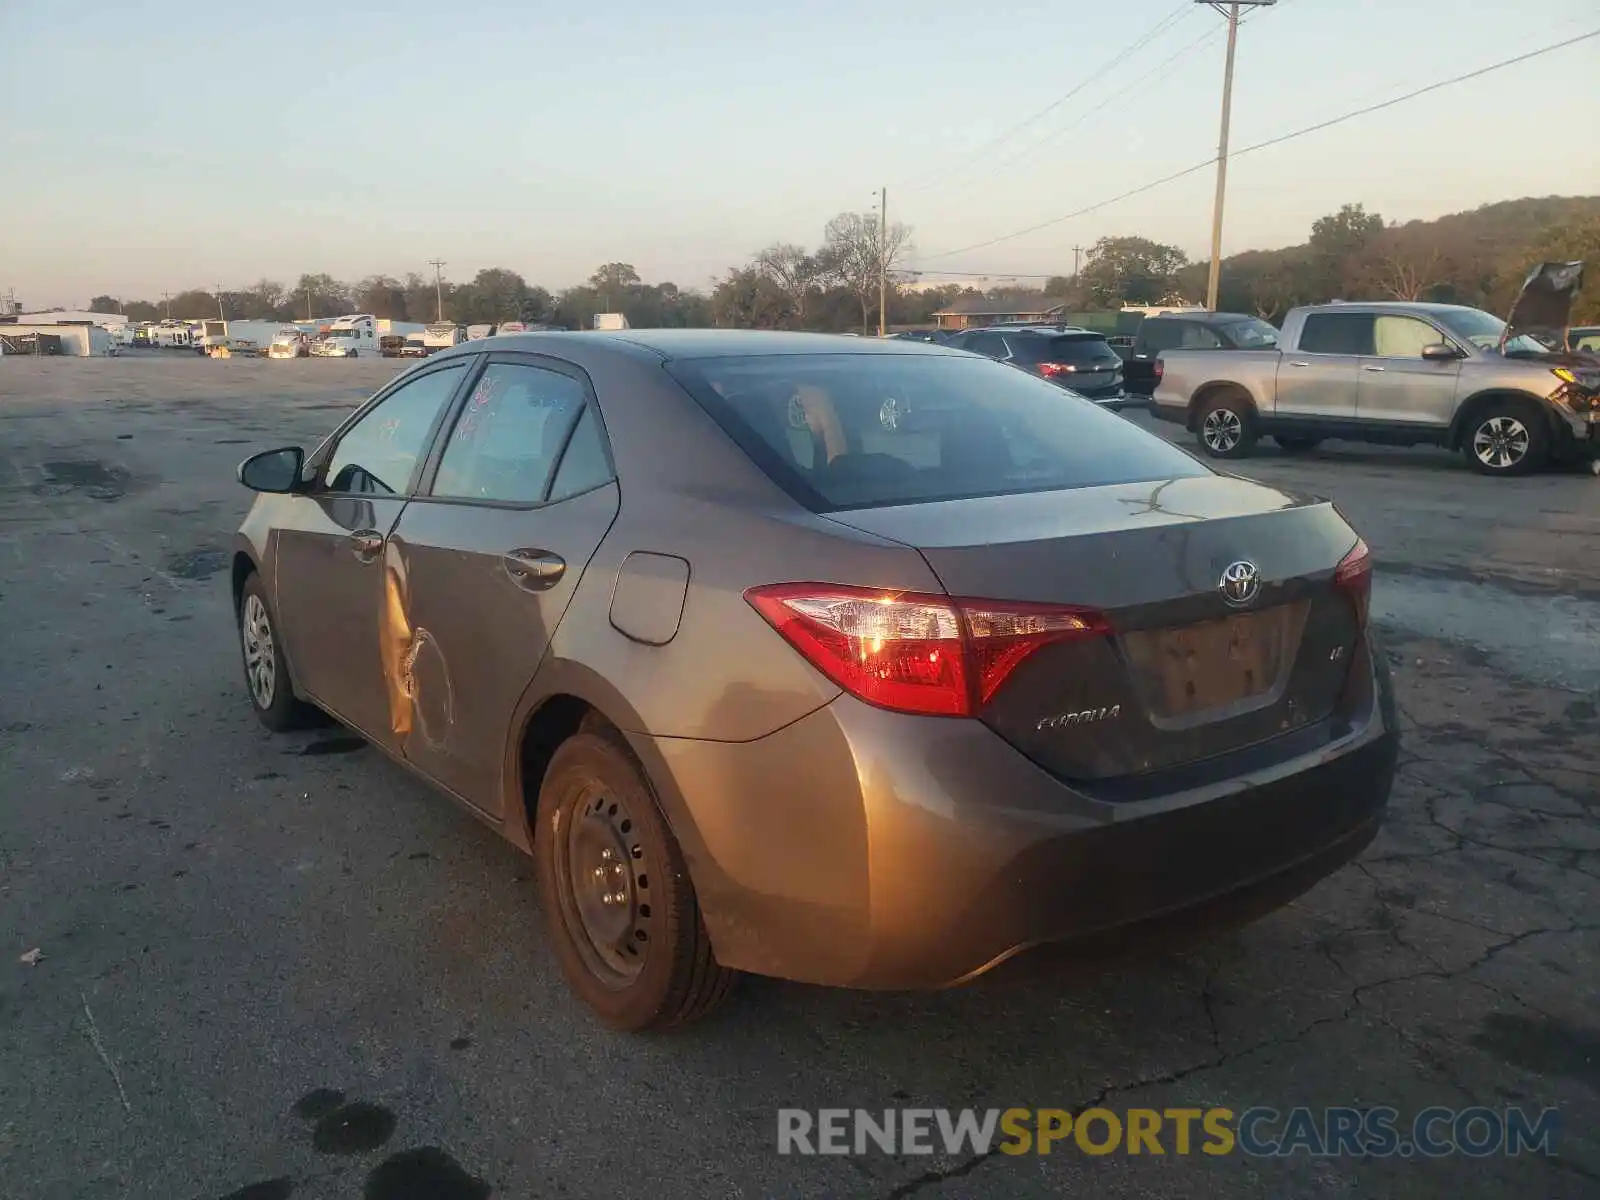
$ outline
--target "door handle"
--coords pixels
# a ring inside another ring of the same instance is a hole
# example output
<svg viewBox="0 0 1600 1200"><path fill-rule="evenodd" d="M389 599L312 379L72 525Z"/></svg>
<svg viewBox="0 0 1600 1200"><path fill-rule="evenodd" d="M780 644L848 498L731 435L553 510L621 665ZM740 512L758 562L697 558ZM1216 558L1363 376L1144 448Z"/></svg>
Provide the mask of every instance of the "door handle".
<svg viewBox="0 0 1600 1200"><path fill-rule="evenodd" d="M1385 372L1386 368L1375 365L1367 365L1363 366L1363 371L1374 372Z"/></svg>
<svg viewBox="0 0 1600 1200"><path fill-rule="evenodd" d="M362 530L349 534L349 541L352 551L359 560L367 563L381 552L384 542L384 536L375 530Z"/></svg>
<svg viewBox="0 0 1600 1200"><path fill-rule="evenodd" d="M508 552L502 556L502 567L517 585L528 590L544 590L554 585L564 574L567 565L560 556L546 551L531 549L521 549Z"/></svg>
<svg viewBox="0 0 1600 1200"><path fill-rule="evenodd" d="M1288 363L1289 367L1302 368L1309 367L1310 363L1306 361L1301 361L1295 360Z"/></svg>

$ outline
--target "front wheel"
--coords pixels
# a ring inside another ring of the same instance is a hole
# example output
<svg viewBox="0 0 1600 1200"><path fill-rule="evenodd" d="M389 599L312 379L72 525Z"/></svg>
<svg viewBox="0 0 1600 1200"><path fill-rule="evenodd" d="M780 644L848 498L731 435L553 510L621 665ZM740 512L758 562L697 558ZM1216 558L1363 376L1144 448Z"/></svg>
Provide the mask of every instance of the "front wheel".
<svg viewBox="0 0 1600 1200"><path fill-rule="evenodd" d="M1509 400L1493 403L1479 410L1470 422L1462 444L1462 451L1471 467L1482 474L1508 476L1525 474L1536 469L1547 460L1549 449L1548 433L1541 414L1529 404Z"/></svg>
<svg viewBox="0 0 1600 1200"><path fill-rule="evenodd" d="M1212 458L1237 459L1248 456L1258 437L1254 411L1245 399L1232 395L1225 395L1205 401L1197 414L1196 434L1201 449Z"/></svg>
<svg viewBox="0 0 1600 1200"><path fill-rule="evenodd" d="M583 731L562 744L553 756L539 792L534 843L545 920L568 984L608 1026L631 1032L686 1024L706 1014L726 997L735 976L715 960L681 852L638 765L617 734Z"/></svg>
<svg viewBox="0 0 1600 1200"><path fill-rule="evenodd" d="M250 574L242 589L238 615L239 632L248 693L257 718L272 732L286 732L318 723L316 711L295 697L278 630L259 574Z"/></svg>

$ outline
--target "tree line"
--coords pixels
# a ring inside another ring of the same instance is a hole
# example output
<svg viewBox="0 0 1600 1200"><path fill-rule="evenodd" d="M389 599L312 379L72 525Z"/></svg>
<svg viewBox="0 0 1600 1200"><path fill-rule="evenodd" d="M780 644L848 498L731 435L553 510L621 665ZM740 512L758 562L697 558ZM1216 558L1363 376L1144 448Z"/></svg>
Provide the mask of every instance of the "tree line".
<svg viewBox="0 0 1600 1200"><path fill-rule="evenodd" d="M1209 266L1175 247L1137 236L1103 237L1090 250L1077 276L1052 275L1039 287L908 286L919 274L902 268L911 250L911 229L902 224L881 225L875 214L845 212L829 221L816 248L775 242L699 289L644 282L631 264L613 261L598 268L584 283L553 292L506 268L484 268L469 282L438 281L416 273L342 283L326 274L304 274L291 286L267 279L235 292L185 291L165 301L131 301L97 295L89 305L95 311L121 311L134 320L211 318L221 313L231 318L297 320L355 311L401 320L497 323L515 320L584 329L599 312L622 312L634 327L712 326L842 332L877 328L880 272L887 278L887 320L893 326L931 325L935 312L962 297L1059 302L1070 312L1116 309L1125 305L1204 300ZM1390 223L1356 203L1314 221L1305 243L1275 250L1249 251L1223 259L1218 307L1278 321L1293 306L1338 298L1423 300L1465 304L1504 314L1531 263L1552 260L1600 260L1600 197L1549 197L1508 201L1426 222ZM1575 310L1574 323L1600 321L1600 286L1591 285Z"/></svg>

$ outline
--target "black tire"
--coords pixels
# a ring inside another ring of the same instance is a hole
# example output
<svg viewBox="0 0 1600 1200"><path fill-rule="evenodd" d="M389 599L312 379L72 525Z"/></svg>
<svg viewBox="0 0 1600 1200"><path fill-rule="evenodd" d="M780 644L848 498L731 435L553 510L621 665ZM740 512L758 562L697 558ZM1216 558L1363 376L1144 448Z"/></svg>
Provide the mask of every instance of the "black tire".
<svg viewBox="0 0 1600 1200"><path fill-rule="evenodd" d="M242 587L237 616L242 657L246 675L246 691L258 719L272 732L287 732L326 723L318 710L296 698L276 621L259 574L251 572Z"/></svg>
<svg viewBox="0 0 1600 1200"><path fill-rule="evenodd" d="M556 749L543 780L537 806L534 846L546 922L568 985L611 1028L631 1032L685 1025L707 1014L726 998L737 975L715 961L683 856L634 757L617 734L607 729L579 732Z"/></svg>
<svg viewBox="0 0 1600 1200"><path fill-rule="evenodd" d="M1322 443L1322 439L1318 437L1274 434L1274 440L1282 450L1288 453L1309 453Z"/></svg>
<svg viewBox="0 0 1600 1200"><path fill-rule="evenodd" d="M1239 459L1248 456L1259 437L1254 409L1243 392L1225 392L1212 396L1199 406L1195 414L1195 434L1202 452L1211 457L1221 459Z"/></svg>
<svg viewBox="0 0 1600 1200"><path fill-rule="evenodd" d="M1508 397L1502 400L1492 400L1476 408L1462 430L1461 451L1469 465L1479 473L1494 476L1515 476L1529 473L1542 467L1549 458L1550 448L1549 430L1543 413L1531 402Z"/></svg>

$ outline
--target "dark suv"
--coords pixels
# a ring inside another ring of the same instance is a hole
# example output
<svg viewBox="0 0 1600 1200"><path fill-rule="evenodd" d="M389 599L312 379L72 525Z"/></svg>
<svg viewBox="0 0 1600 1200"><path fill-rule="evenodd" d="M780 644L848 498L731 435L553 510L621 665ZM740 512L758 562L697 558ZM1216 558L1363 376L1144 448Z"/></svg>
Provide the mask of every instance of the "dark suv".
<svg viewBox="0 0 1600 1200"><path fill-rule="evenodd" d="M1125 367L1125 389L1135 397L1153 397L1159 378L1158 358L1163 351L1179 349L1252 349L1275 350L1278 346L1278 330L1263 320L1246 314L1199 311L1149 316L1141 322Z"/></svg>
<svg viewBox="0 0 1600 1200"><path fill-rule="evenodd" d="M1129 401L1123 386L1123 361L1102 335L1085 331L1060 331L1045 327L1012 327L968 330L951 339L948 345L1003 361L1109 408L1120 409Z"/></svg>

